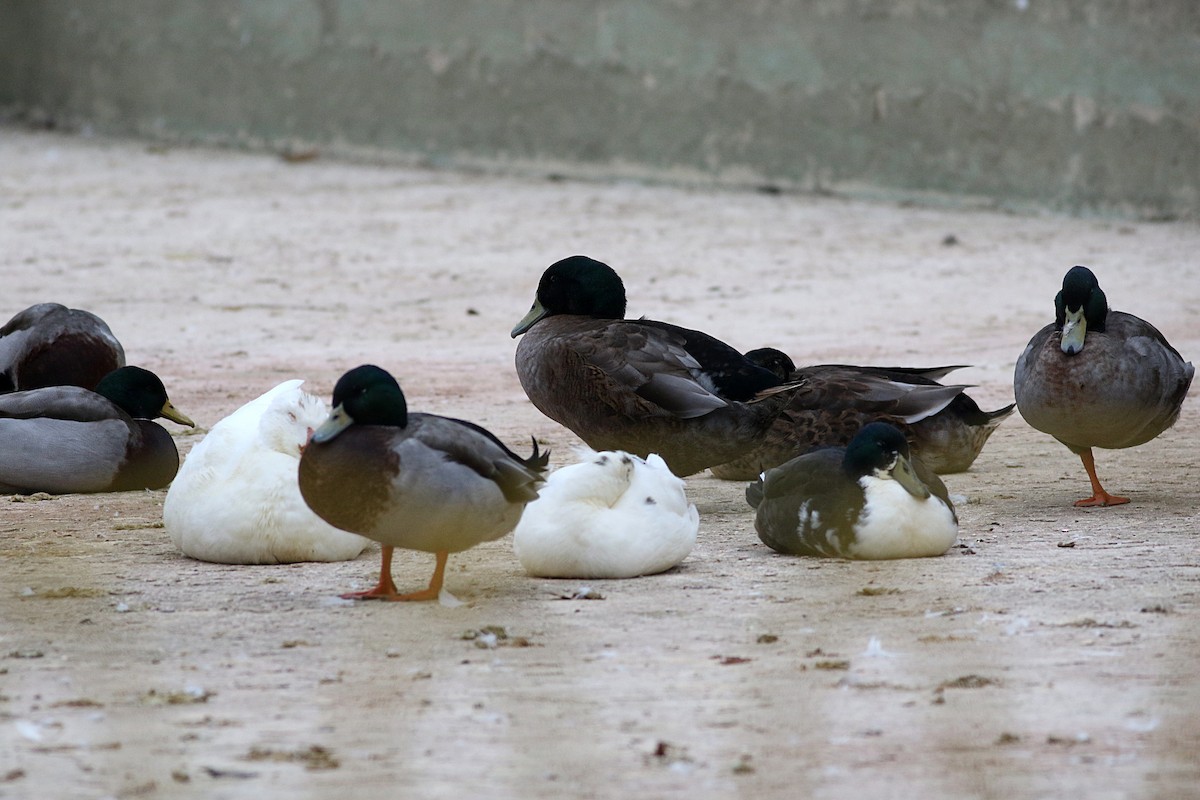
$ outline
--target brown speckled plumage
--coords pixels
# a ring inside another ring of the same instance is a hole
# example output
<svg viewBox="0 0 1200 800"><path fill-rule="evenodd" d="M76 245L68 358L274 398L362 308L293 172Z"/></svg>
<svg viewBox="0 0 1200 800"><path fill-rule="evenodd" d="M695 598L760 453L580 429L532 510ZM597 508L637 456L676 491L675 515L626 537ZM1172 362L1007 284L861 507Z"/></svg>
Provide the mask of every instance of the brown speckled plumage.
<svg viewBox="0 0 1200 800"><path fill-rule="evenodd" d="M740 456L758 444L787 395L779 378L725 343L705 333L653 320L625 320L626 301L623 283L610 266L584 256L573 256L555 263L543 272L531 310L512 331L512 336L523 336L516 350L516 367L523 389L536 407L549 417L570 429L595 450L622 450L644 457L657 452L677 476L685 476Z"/></svg>
<svg viewBox="0 0 1200 800"><path fill-rule="evenodd" d="M789 370L786 379L800 386L791 392L758 447L743 457L711 468L716 477L729 480L754 480L764 471L819 447L846 446L863 426L874 421L887 422L903 431L917 457L930 469L941 474L968 470L995 428L1014 410L1012 405L990 412L983 412L971 398L963 393L965 386L943 386L924 375L942 373L945 368L924 371L838 365L822 365Z"/></svg>
<svg viewBox="0 0 1200 800"><path fill-rule="evenodd" d="M770 396L755 402L728 401L703 389L694 379L683 345L662 331L633 321L600 320L582 316L562 315L544 318L523 335L516 352L517 373L527 396L542 413L576 433L594 450L623 450L643 457L658 452L676 475L686 476L741 455L754 447L770 426L782 399ZM672 402L676 388L695 405L690 411L684 402ZM669 383L662 392L655 392L656 381Z"/></svg>

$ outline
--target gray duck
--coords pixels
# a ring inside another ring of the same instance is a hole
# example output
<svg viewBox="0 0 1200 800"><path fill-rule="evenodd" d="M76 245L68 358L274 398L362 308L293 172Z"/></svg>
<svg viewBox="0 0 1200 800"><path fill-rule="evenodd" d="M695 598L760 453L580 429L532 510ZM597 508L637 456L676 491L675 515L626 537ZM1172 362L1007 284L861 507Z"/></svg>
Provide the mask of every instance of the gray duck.
<svg viewBox="0 0 1200 800"><path fill-rule="evenodd" d="M27 308L13 316L0 330L0 392L22 391L52 386L80 386L86 389L94 389L101 379L126 363L123 348L106 323L98 316L85 310L73 309L57 303L42 303Z"/></svg>
<svg viewBox="0 0 1200 800"><path fill-rule="evenodd" d="M160 379L151 371L127 365L107 374L92 391L76 386L48 387L0 395L0 492L25 494L39 492L56 494L158 489L170 483L179 468L178 452L169 433L151 420L162 417L193 428L195 424L173 406Z"/></svg>
<svg viewBox="0 0 1200 800"><path fill-rule="evenodd" d="M333 526L382 543L380 582L371 590L342 594L347 599L430 600L440 596L448 555L503 536L516 526L527 504L537 498L550 453L540 454L535 440L530 458L520 458L484 428L466 421L431 414L409 413L403 392L394 377L375 365L364 365L346 372L335 385L331 415L313 434L300 459L299 484L302 497L312 511ZM399 594L391 576L391 561L395 547L434 553L437 564L427 589Z"/></svg>
<svg viewBox="0 0 1200 800"><path fill-rule="evenodd" d="M1055 321L1040 329L1032 338L1016 363L1014 382L1016 402L1022 417L1035 429L1051 435L1079 456L1091 482L1092 496L1076 501L1075 506L1108 506L1128 503L1130 498L1108 494L1101 484L1095 470L1093 448L1117 449L1138 446L1160 435L1176 422L1195 370L1152 324L1134 315L1111 310L1092 270L1076 265L1065 274L1061 290L1055 297Z"/></svg>

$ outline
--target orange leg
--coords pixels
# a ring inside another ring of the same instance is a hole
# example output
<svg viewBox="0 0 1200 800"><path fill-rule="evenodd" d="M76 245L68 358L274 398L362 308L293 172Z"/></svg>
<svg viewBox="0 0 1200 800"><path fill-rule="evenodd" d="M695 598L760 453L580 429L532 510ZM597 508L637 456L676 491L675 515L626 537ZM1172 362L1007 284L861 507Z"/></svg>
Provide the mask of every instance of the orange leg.
<svg viewBox="0 0 1200 800"><path fill-rule="evenodd" d="M428 587L420 591L399 595L391 576L391 561L394 547L386 545L382 545L382 563L379 584L371 590L342 594L343 599L360 599L367 600L376 599L392 601L420 601L438 599L444 580L444 574L449 552L436 552L436 566Z"/></svg>
<svg viewBox="0 0 1200 800"><path fill-rule="evenodd" d="M1096 473L1092 450L1088 448L1079 454L1090 480L1094 496L1076 501L1074 505L1078 507L1090 507L1120 505L1130 502L1129 498L1111 495L1106 492L1101 485Z"/></svg>
<svg viewBox="0 0 1200 800"><path fill-rule="evenodd" d="M439 550L436 554L436 565L428 587L424 590L401 595L397 595L388 599L394 600L415 601L434 600L438 598L443 585L445 568L447 563L449 552Z"/></svg>
<svg viewBox="0 0 1200 800"><path fill-rule="evenodd" d="M383 545L380 577L377 586L369 590L358 592L345 593L339 596L344 599L394 599L398 597L396 588L391 576L391 563L394 547L387 545Z"/></svg>

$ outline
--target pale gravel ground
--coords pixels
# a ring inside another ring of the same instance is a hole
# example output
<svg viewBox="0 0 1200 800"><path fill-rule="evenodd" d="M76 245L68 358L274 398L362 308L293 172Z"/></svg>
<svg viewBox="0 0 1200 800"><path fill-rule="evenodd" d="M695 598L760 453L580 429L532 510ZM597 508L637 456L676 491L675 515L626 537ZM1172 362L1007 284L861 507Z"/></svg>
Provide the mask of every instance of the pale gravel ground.
<svg viewBox="0 0 1200 800"><path fill-rule="evenodd" d="M452 558L447 584L466 606L343 603L335 594L374 580L378 549L344 564L238 568L190 561L175 552L160 526L163 491L0 503L0 798L420 796L424 798L793 797L1186 797L1200 794L1199 567L1195 494L1200 413L1194 391L1175 429L1136 450L1097 453L1102 480L1134 503L1117 509L1074 510L1088 483L1076 457L1014 416L999 430L971 472L946 479L961 503L962 545L940 559L864 564L777 557L758 542L740 485L693 477L688 490L702 512L700 543L681 569L654 578L593 582L605 600L561 600L581 583L525 578L506 539ZM333 163L287 164L270 157L89 140L0 128L0 319L34 302L54 300L100 312L125 344L130 360L162 374L175 403L205 427L284 378L303 377L325 397L343 370L371 360L398 374L412 408L473 418L521 450L535 433L564 464L576 439L529 406L514 375L509 327L526 312L542 268L576 251L609 261L627 280L631 312L706 330L742 348L775 344L803 362L971 363L960 375L987 409L1010 402L1012 365L1031 334L1049 319L1062 273L1075 262L1093 266L1114 307L1148 317L1193 361L1200 355L1200 228L1187 223L1151 224L922 209L798 197L518 180ZM479 649L461 633L497 624L532 646ZM401 553L394 568L400 586L421 586L432 566L429 556ZM199 437L167 423L185 452Z"/></svg>

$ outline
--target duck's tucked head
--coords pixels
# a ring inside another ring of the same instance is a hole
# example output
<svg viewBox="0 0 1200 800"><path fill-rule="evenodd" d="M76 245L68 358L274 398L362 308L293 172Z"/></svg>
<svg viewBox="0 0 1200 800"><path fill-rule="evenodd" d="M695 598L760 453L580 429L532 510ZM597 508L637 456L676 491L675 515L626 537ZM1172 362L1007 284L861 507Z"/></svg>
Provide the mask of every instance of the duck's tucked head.
<svg viewBox="0 0 1200 800"><path fill-rule="evenodd" d="M344 373L335 386L332 399L334 408L330 416L313 434L312 442L329 441L352 424L390 426L404 428L407 424L407 405L402 390L393 376L381 368L373 365L362 365Z"/></svg>
<svg viewBox="0 0 1200 800"><path fill-rule="evenodd" d="M868 476L880 479L894 479L915 498L922 499L930 497L930 491L917 475L910 461L909 446L903 434L892 425L881 422L874 422L863 427L847 446L842 467L848 475L856 481Z"/></svg>
<svg viewBox="0 0 1200 800"><path fill-rule="evenodd" d="M1063 352L1070 356L1082 351L1087 331L1104 332L1108 308L1106 298L1091 270L1083 266L1075 266L1066 273L1063 282L1063 288L1055 298L1056 316L1056 329L1061 331L1060 345Z"/></svg>
<svg viewBox="0 0 1200 800"><path fill-rule="evenodd" d="M785 353L775 348L766 347L748 351L744 354L746 358L757 366L772 372L782 381L786 381L796 368L792 359Z"/></svg>
<svg viewBox="0 0 1200 800"><path fill-rule="evenodd" d="M159 377L149 370L133 366L124 366L112 371L99 381L94 391L111 401L135 419L151 420L162 417L190 427L195 427L195 423L173 406Z"/></svg>
<svg viewBox="0 0 1200 800"><path fill-rule="evenodd" d="M298 458L310 436L327 417L323 402L317 397L297 389L280 394L273 399L259 421L259 436L263 445L274 451Z"/></svg>
<svg viewBox="0 0 1200 800"><path fill-rule="evenodd" d="M543 317L563 314L585 316L603 319L624 319L626 307L626 298L623 283L615 271L606 264L582 255L577 255L559 261L547 268L541 277L534 302L528 314L512 329L511 336L515 338L528 330Z"/></svg>

